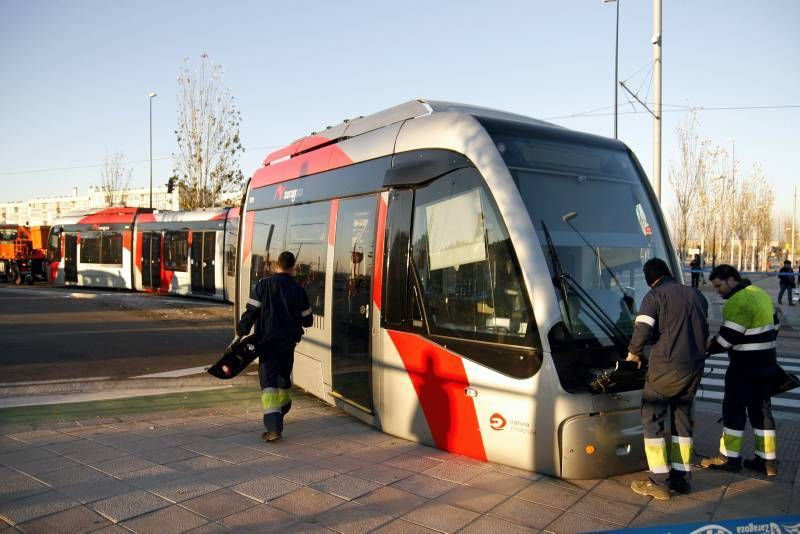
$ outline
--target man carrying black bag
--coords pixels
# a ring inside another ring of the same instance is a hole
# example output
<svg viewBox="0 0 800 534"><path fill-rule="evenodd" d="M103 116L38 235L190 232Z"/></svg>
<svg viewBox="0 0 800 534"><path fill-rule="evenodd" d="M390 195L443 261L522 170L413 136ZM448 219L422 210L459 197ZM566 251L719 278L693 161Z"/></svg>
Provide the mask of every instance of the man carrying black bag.
<svg viewBox="0 0 800 534"><path fill-rule="evenodd" d="M632 481L631 488L634 492L661 500L670 499L670 489L683 494L690 492L690 469L693 440L693 401L702 376L708 330L706 300L698 290L680 284L672 277L667 265L663 260L654 257L643 265L645 279L651 290L645 295L635 320L634 332L629 345L627 360L641 363L645 345L651 345L648 361L649 366L642 394L641 419L644 432L645 451L649 470L649 479ZM665 422L668 412L671 423L671 441L669 448L666 439Z"/></svg>
<svg viewBox="0 0 800 534"><path fill-rule="evenodd" d="M237 336L231 344L238 342L241 337L247 335L255 323L256 350L260 357L259 372L264 425L266 429L262 436L263 441L273 441L280 438L283 430L283 419L291 407L291 378L294 356L294 349L304 333L303 327L310 327L313 322L312 312L306 291L294 279L295 256L288 250L279 255L277 262L277 274L259 280L253 290L237 326Z"/></svg>

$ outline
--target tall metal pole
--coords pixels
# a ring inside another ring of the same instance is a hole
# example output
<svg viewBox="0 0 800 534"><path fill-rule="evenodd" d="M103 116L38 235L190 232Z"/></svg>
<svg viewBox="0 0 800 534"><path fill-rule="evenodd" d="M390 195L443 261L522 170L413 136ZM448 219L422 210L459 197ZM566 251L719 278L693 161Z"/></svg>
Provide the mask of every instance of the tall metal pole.
<svg viewBox="0 0 800 534"><path fill-rule="evenodd" d="M792 266L794 269L795 261L795 236L796 210L797 188L795 185L793 192L793 201L792 224L792 228L791 251L791 258Z"/></svg>
<svg viewBox="0 0 800 534"><path fill-rule="evenodd" d="M616 0L616 20L615 43L615 67L614 90L614 138L618 140L618 85L619 87L618 78L618 53L619 45L619 6L621 0Z"/></svg>
<svg viewBox="0 0 800 534"><path fill-rule="evenodd" d="M152 152L152 101L155 96L157 96L157 93L153 92L148 93L149 101L149 147L150 173L149 171L150 178L149 183L150 181L149 202L149 206L152 210L153 204L153 175Z"/></svg>
<svg viewBox="0 0 800 534"><path fill-rule="evenodd" d="M662 122L662 105L661 101L662 93L662 23L661 10L662 4L661 0L653 0L653 37L652 41L653 45L654 71L654 107L653 112L655 116L653 124L653 184L657 200L660 202L661 198L661 144Z"/></svg>

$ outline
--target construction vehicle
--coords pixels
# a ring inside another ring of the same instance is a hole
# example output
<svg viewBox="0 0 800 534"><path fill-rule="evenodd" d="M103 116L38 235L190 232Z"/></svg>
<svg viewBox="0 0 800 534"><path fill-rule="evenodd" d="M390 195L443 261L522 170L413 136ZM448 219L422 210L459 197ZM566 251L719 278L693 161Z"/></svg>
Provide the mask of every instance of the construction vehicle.
<svg viewBox="0 0 800 534"><path fill-rule="evenodd" d="M49 226L37 226L31 227L5 224L0 226L0 276L4 276L8 281L12 281L18 285L24 282L32 284L35 278L47 279L44 264L46 254L47 240L49 232Z"/></svg>

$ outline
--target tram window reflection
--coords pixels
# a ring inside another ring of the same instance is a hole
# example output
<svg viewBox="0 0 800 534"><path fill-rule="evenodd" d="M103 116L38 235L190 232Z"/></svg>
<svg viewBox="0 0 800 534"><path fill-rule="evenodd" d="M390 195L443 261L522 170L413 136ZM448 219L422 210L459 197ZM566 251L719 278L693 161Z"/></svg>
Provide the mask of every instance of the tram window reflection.
<svg viewBox="0 0 800 534"><path fill-rule="evenodd" d="M416 192L412 241L413 259L431 333L478 340L524 345L532 319L530 308L521 283L521 274L506 231L500 222L496 209L479 181L480 177L473 169L455 172Z"/></svg>

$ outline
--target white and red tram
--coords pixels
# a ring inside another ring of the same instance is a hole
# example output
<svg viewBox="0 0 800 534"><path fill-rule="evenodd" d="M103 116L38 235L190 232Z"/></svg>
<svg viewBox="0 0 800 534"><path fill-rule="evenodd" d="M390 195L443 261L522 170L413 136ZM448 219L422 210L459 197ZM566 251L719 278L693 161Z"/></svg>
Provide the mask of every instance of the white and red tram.
<svg viewBox="0 0 800 534"><path fill-rule="evenodd" d="M642 376L634 371L599 390L597 381L623 358L638 306L648 289L640 269L647 258L660 257L679 272L658 205L643 171L632 152L619 141L573 131L522 116L458 104L417 100L307 136L268 156L247 184L240 227L236 311L239 315L257 278L273 271L278 254L287 249L298 255L298 278L310 294L315 322L296 349L294 379L297 385L390 434L468 456L568 478L594 478L640 469L645 465L639 411Z"/></svg>
<svg viewBox="0 0 800 534"><path fill-rule="evenodd" d="M235 263L239 208L218 208L181 212L155 212L149 209L129 207L112 207L67 215L56 220L52 226L48 246L48 258L50 262L50 278L56 285L122 289L200 297L232 301L235 284Z"/></svg>

